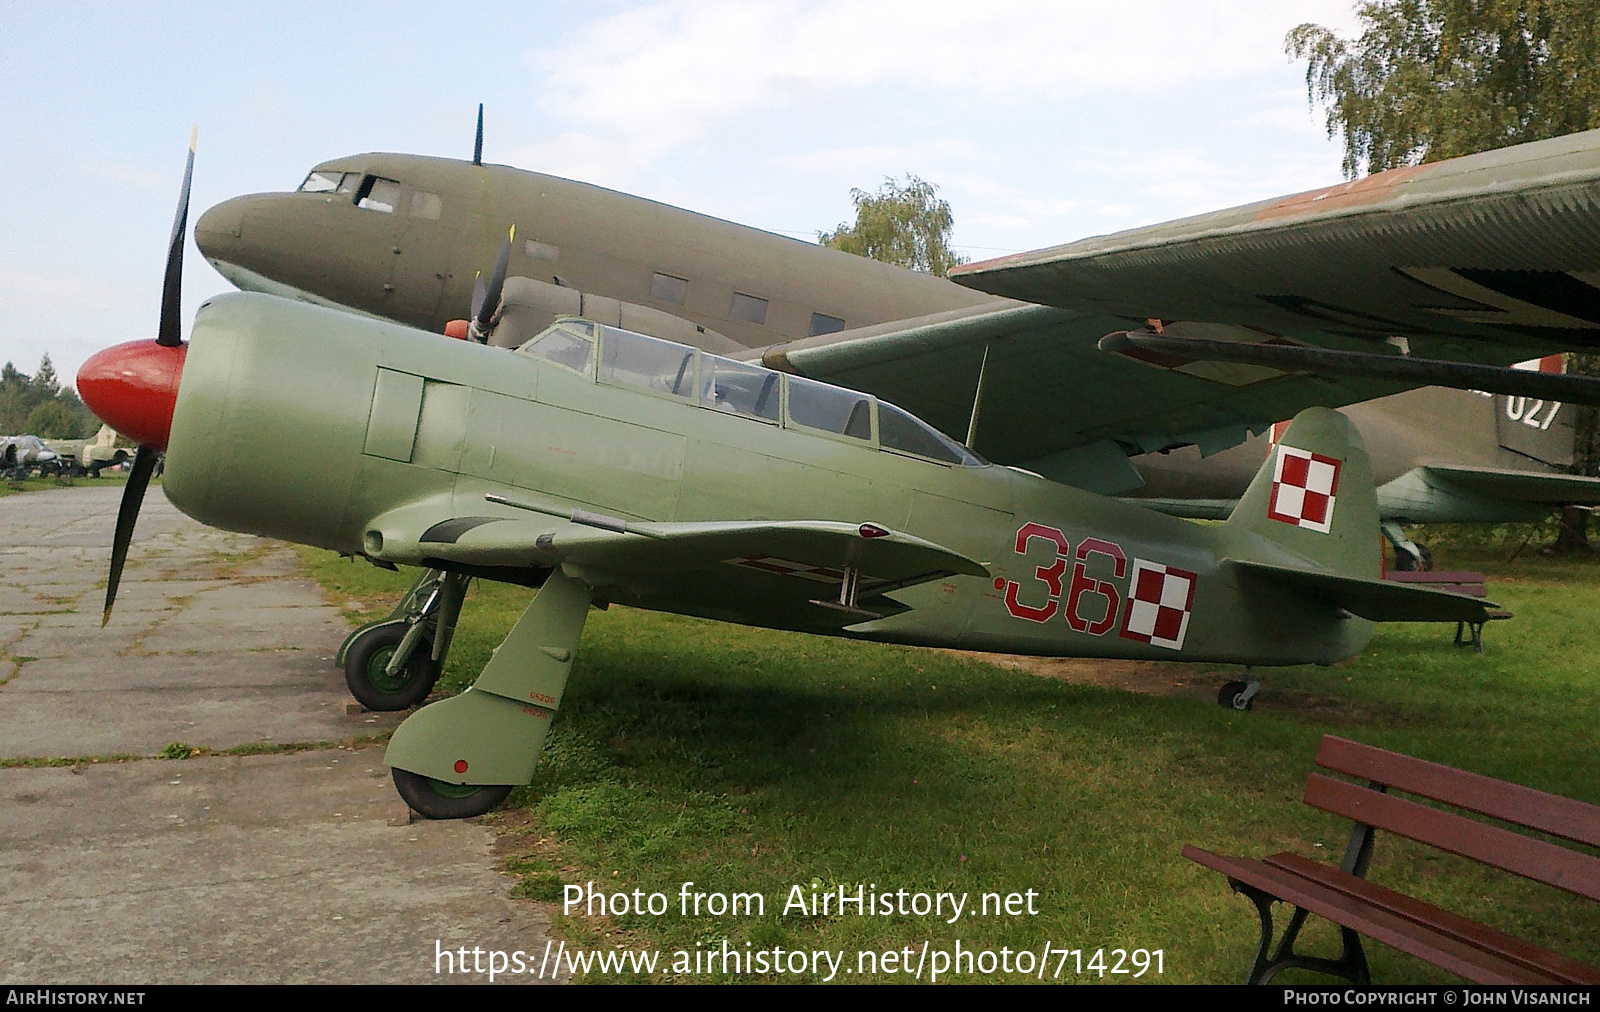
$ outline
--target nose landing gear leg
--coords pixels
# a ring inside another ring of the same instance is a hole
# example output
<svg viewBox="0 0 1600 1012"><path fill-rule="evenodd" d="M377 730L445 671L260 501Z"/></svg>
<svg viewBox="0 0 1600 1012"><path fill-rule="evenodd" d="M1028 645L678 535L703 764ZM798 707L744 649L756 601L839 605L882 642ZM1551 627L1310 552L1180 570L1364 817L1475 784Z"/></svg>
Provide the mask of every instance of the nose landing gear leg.
<svg viewBox="0 0 1600 1012"><path fill-rule="evenodd" d="M557 570L552 573L472 686L457 696L427 705L403 722L392 737L384 760L392 769L397 789L411 808L429 819L462 818L483 814L505 799L512 787L530 782L550 724L560 703L586 618L591 596L587 587Z"/></svg>

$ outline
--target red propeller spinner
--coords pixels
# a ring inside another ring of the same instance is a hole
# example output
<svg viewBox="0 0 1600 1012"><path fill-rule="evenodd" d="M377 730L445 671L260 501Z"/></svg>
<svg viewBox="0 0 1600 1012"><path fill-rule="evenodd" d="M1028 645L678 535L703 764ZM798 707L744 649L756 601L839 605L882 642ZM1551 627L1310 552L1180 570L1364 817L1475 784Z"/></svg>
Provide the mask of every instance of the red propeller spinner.
<svg viewBox="0 0 1600 1012"><path fill-rule="evenodd" d="M139 445L165 449L168 442L177 393L188 344L164 345L152 340L140 340L117 345L98 352L84 363L77 374L77 391L84 402L98 418Z"/></svg>

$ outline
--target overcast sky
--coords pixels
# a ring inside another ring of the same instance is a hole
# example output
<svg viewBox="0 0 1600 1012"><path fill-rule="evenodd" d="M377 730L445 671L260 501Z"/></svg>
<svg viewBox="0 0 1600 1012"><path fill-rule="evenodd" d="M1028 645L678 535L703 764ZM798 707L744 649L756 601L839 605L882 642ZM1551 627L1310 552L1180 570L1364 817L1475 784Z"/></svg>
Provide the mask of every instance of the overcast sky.
<svg viewBox="0 0 1600 1012"><path fill-rule="evenodd" d="M945 2L690 0L481 4L248 4L86 5L9 3L0 8L0 357L31 373L47 351L65 380L100 346L154 335L163 260L190 124L200 126L193 213L240 193L294 188L315 161L373 149L470 158L476 103L487 103L485 159L577 178L805 239L854 217L848 193L910 172L938 185L954 211L956 245L973 260L1048 245L1338 182L1341 153L1306 100L1303 67L1284 56L1285 32L1305 20L1353 33L1352 0ZM203 298L229 288L189 244L185 283L185 328Z"/></svg>

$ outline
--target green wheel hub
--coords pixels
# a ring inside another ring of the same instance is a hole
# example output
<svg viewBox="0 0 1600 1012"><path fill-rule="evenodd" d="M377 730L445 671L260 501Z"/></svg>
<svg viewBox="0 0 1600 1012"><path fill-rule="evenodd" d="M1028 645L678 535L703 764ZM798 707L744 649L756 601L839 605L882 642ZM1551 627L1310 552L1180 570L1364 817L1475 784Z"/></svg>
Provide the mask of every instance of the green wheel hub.
<svg viewBox="0 0 1600 1012"><path fill-rule="evenodd" d="M366 673L367 681L376 689L385 693L398 693L409 687L417 679L420 666L411 658L399 672L392 676L387 673L387 667L396 652L397 646L385 646L373 652L368 660Z"/></svg>

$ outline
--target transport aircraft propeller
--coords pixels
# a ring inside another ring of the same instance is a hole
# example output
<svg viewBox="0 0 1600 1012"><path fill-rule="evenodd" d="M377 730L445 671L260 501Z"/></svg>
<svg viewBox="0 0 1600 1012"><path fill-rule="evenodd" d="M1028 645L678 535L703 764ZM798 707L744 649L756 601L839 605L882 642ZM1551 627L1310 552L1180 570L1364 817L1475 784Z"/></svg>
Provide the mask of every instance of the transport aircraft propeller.
<svg viewBox="0 0 1600 1012"><path fill-rule="evenodd" d="M516 227L513 223L508 230L508 237L501 245L487 285L480 274L475 280L468 328L465 337L478 343L486 343L494 315L500 305L504 284L508 273L510 256L515 236Z"/></svg>

